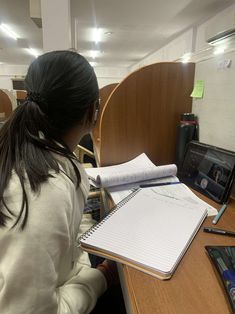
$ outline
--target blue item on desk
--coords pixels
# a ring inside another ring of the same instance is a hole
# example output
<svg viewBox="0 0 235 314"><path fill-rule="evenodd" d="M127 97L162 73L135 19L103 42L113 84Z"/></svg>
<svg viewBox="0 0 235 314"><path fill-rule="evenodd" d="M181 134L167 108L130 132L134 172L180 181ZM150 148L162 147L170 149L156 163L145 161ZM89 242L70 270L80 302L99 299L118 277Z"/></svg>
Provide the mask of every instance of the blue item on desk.
<svg viewBox="0 0 235 314"><path fill-rule="evenodd" d="M224 212L227 207L227 203L223 204L218 213L214 218L212 222L214 224L216 224Z"/></svg>

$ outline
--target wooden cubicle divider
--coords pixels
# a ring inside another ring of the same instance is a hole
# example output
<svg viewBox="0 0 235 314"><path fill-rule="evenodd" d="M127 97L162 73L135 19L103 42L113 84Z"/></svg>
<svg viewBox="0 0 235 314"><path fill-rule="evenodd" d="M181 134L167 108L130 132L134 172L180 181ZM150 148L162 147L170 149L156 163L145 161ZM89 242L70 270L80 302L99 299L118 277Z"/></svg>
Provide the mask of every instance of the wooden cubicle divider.
<svg viewBox="0 0 235 314"><path fill-rule="evenodd" d="M17 90L16 93L17 103L20 104L24 102L27 96L27 92L24 90Z"/></svg>
<svg viewBox="0 0 235 314"><path fill-rule="evenodd" d="M105 104L108 98L112 92L118 84L119 83L114 83L105 86L100 89L100 108L98 118L95 127L92 132L92 137L95 138L99 138L100 119L102 112Z"/></svg>
<svg viewBox="0 0 235 314"><path fill-rule="evenodd" d="M7 93L0 89L0 120L3 121L8 118L13 110L12 102L10 98Z"/></svg>
<svg viewBox="0 0 235 314"><path fill-rule="evenodd" d="M193 89L195 64L190 62L186 64L173 62L164 62L146 66L132 73L123 80L113 91L106 102L100 118L99 136L93 137L97 160L100 166L110 165L124 162L133 158L144 151L154 163L159 165L175 162L175 158L177 131L177 126L179 122L181 113L187 112L191 112L192 106L192 99L190 95Z"/></svg>

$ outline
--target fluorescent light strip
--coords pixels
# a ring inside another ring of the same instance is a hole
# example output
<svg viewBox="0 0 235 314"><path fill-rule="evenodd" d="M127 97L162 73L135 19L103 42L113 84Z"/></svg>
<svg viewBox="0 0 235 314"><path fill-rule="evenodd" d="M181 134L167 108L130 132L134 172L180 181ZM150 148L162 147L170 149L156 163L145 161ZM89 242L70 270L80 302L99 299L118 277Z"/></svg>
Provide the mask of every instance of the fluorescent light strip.
<svg viewBox="0 0 235 314"><path fill-rule="evenodd" d="M10 37L14 39L15 40L17 40L18 36L15 32L10 29L9 26L3 23L1 25L0 23L0 27L5 33L6 34Z"/></svg>

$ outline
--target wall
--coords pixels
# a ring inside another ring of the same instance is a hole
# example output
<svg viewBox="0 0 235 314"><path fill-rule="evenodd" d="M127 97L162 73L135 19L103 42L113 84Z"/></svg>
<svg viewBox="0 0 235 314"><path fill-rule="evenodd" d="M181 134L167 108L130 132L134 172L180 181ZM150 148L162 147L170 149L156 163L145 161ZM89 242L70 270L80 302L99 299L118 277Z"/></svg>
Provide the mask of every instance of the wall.
<svg viewBox="0 0 235 314"><path fill-rule="evenodd" d="M186 53L192 51L193 47L193 38L194 30L191 28L173 40L165 46L155 52L151 54L140 62L132 66L129 70L129 72L131 72L139 68L153 63L160 62L164 61L164 62L177 60L181 57Z"/></svg>
<svg viewBox="0 0 235 314"><path fill-rule="evenodd" d="M96 67L94 69L97 76L98 82L100 88L106 85L113 83L117 83L121 81L127 74L129 69L125 68L111 67L107 68L103 67ZM0 64L0 88L12 90L12 80L10 80L14 77L21 77L25 75L27 71L28 66L26 65L12 65Z"/></svg>
<svg viewBox="0 0 235 314"><path fill-rule="evenodd" d="M124 78L125 78L128 73L128 69L127 68L109 67L110 68L102 67L95 67L94 69L97 76L99 87L100 88L101 88L106 85L114 83L118 83Z"/></svg>
<svg viewBox="0 0 235 314"><path fill-rule="evenodd" d="M230 47L229 51L217 56L213 55L213 48L207 44L205 38L206 28L213 27L219 24L226 24L229 20L235 24L235 4L234 4L216 15L202 24L187 31L160 49L130 68L130 72L140 67L151 63L165 61L179 61L183 54L192 50L192 61L196 62L195 80L204 80L205 84L204 96L203 99L194 99L192 111L199 117L200 131L200 141L227 149L235 151L235 39L234 42L234 47ZM218 68L225 59L231 59L232 62L230 67L225 69Z"/></svg>
<svg viewBox="0 0 235 314"><path fill-rule="evenodd" d="M231 51L220 55L214 56L206 60L198 61L196 65L195 80L204 80L205 84L204 96L203 99L193 99L193 112L198 116L200 125L200 141L231 150L235 151L235 51L235 47L231 47ZM198 27L196 41L196 52L200 51L207 47L205 40L206 29L219 24L223 25L230 21L235 23L234 17L235 15L235 4L226 9ZM226 59L230 59L232 63L229 68L220 68L220 63Z"/></svg>
<svg viewBox="0 0 235 314"><path fill-rule="evenodd" d="M197 63L196 68L195 79L205 80L204 81L205 86L203 99L194 99L193 104L193 112L198 116L200 127L200 141L231 150L235 151L235 75L235 51L221 56ZM219 68L220 63L224 58L233 60L230 68L223 69Z"/></svg>
<svg viewBox="0 0 235 314"><path fill-rule="evenodd" d="M0 89L5 89L12 90L12 78L16 77L20 77L20 78L26 74L28 66L26 65L14 65L0 64Z"/></svg>

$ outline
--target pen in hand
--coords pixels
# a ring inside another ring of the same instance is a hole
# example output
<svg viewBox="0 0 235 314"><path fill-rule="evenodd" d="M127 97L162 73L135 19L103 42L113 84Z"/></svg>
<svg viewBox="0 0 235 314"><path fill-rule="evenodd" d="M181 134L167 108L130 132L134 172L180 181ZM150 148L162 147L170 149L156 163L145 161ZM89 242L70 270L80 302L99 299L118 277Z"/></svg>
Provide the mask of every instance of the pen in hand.
<svg viewBox="0 0 235 314"><path fill-rule="evenodd" d="M227 203L225 203L225 205L224 203L216 216L215 216L212 222L214 224L216 224L222 215L225 210L227 206Z"/></svg>

